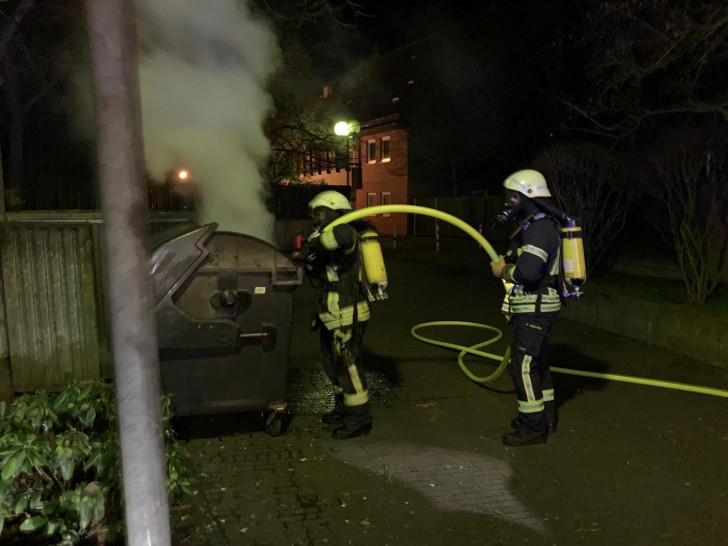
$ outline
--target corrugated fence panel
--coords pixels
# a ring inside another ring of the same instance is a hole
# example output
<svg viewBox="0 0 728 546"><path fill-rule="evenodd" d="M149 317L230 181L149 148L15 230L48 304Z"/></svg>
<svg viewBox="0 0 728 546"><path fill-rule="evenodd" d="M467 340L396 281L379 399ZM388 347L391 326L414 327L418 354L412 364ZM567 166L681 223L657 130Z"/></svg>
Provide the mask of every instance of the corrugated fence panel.
<svg viewBox="0 0 728 546"><path fill-rule="evenodd" d="M81 223L49 226L34 224L10 224L5 232L2 256L12 376L14 390L57 389L63 385L64 373L71 372L79 379L95 379L99 377L99 331L96 293L95 250L90 225Z"/></svg>
<svg viewBox="0 0 728 546"><path fill-rule="evenodd" d="M65 372L72 372L77 379L111 378L112 363L106 295L105 257L103 250L103 220L99 211L25 211L6 214L6 220L2 225L2 249L0 253L4 286L5 302L0 301L0 316L7 319L8 341L7 348L0 338L0 357L9 356L13 390L17 392L40 389L57 390L63 386ZM150 232L195 226L195 213L177 212L152 212L150 216ZM8 379L1 376L0 388L7 388ZM7 365L0 372L7 374ZM2 314L3 302L6 312Z"/></svg>

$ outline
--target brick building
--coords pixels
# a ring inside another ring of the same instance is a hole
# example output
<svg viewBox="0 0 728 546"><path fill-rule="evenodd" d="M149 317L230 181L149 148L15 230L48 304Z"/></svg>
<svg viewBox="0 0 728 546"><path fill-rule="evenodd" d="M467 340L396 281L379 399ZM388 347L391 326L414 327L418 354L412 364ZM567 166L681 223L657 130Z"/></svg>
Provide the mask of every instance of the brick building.
<svg viewBox="0 0 728 546"><path fill-rule="evenodd" d="M394 115L369 121L362 124L360 133L356 136L359 146L362 173L361 177L362 187L355 190L354 206L358 209L371 206L391 204L408 204L408 131L399 124L398 116ZM391 234L395 232L399 235L407 235L407 214L385 214L370 218L381 234Z"/></svg>
<svg viewBox="0 0 728 546"><path fill-rule="evenodd" d="M409 200L408 167L408 130L399 122L399 115L394 115L375 119L362 123L360 132L350 136L350 169L337 172L333 169L302 178L313 183L322 183L328 186L345 185L352 185L352 205L356 209L372 206L390 204L407 204ZM378 233L392 235L395 231L399 235L406 235L408 230L407 214L386 214L368 218L376 225ZM360 164L361 177L354 173ZM360 177L361 185L357 188Z"/></svg>

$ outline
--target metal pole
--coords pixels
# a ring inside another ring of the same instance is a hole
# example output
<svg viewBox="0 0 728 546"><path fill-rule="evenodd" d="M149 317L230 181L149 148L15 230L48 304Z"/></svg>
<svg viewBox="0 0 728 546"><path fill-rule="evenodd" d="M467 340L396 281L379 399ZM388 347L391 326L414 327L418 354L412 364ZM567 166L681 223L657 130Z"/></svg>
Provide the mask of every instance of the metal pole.
<svg viewBox="0 0 728 546"><path fill-rule="evenodd" d="M439 224L437 219L435 219L435 237L436 243L435 248L436 252L440 252L440 234L439 236L440 229ZM435 209L438 210L438 199L436 196L435 201Z"/></svg>
<svg viewBox="0 0 728 546"><path fill-rule="evenodd" d="M413 237L417 237L417 214L413 215ZM413 198L413 205L417 206L416 199L416 198Z"/></svg>
<svg viewBox="0 0 728 546"><path fill-rule="evenodd" d="M352 163L351 159L350 144L350 136L346 135L346 157L347 161L346 168L346 184L348 188L350 185L350 171ZM351 192L350 195L351 198Z"/></svg>
<svg viewBox="0 0 728 546"><path fill-rule="evenodd" d="M148 197L143 176L143 162L133 0L86 0L96 95L96 109L98 124L98 156L109 280L113 348L123 479L127 542L128 546L170 546L169 512L165 481L163 430L161 416L158 351L152 311L152 290L150 281L147 233L148 223Z"/></svg>

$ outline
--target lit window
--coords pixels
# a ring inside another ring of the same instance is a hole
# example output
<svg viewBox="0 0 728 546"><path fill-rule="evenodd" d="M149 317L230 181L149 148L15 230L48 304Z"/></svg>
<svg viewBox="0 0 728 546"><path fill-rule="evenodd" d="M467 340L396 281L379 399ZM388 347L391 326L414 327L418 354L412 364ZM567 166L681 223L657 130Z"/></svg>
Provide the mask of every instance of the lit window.
<svg viewBox="0 0 728 546"><path fill-rule="evenodd" d="M377 194L375 193L368 193L367 196L367 207L372 207L377 205Z"/></svg>
<svg viewBox="0 0 728 546"><path fill-rule="evenodd" d="M381 205L390 205L391 203L391 192L382 192L380 201ZM388 217L392 216L391 215L390 213L385 213L381 216Z"/></svg>
<svg viewBox="0 0 728 546"><path fill-rule="evenodd" d="M376 163L376 141L373 139L367 141L367 163Z"/></svg>
<svg viewBox="0 0 728 546"><path fill-rule="evenodd" d="M381 138L380 147L381 158L381 162L390 162L390 137L386 136Z"/></svg>

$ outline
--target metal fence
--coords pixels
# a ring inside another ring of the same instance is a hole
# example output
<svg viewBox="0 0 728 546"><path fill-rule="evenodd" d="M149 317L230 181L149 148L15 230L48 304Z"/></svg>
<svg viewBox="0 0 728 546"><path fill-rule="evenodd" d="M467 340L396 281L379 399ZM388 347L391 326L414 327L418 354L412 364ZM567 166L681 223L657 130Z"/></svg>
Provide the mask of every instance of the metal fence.
<svg viewBox="0 0 728 546"><path fill-rule="evenodd" d="M498 213L502 208L503 198L498 196L476 196L472 197L434 198L415 199L413 204L435 209L452 215L468 223L477 230L482 226L483 230L488 230L493 224ZM439 236L444 237L468 237L461 230L445 222L436 222L435 218L421 216L417 216L413 223L413 235L418 236L434 236L436 232L436 224L439 228Z"/></svg>
<svg viewBox="0 0 728 546"><path fill-rule="evenodd" d="M52 211L82 210L90 213L99 208L100 203L94 188L83 185L72 185L60 186L51 184L43 185L28 185L23 188L23 211ZM352 189L347 186L329 186L321 184L270 184L269 191L265 200L268 208L279 220L296 220L308 218L307 204L318 193L325 190L335 190L350 198ZM148 183L148 198L149 206L152 211L175 211L192 212L199 208L204 197L204 193L198 185L192 182L184 183L170 179L162 183Z"/></svg>
<svg viewBox="0 0 728 546"><path fill-rule="evenodd" d="M278 220L300 220L308 218L308 203L314 196L323 191L328 190L333 190L342 193L347 199L351 199L351 188L348 186L332 186L313 184L280 184L271 187L271 193L268 200L268 207Z"/></svg>

